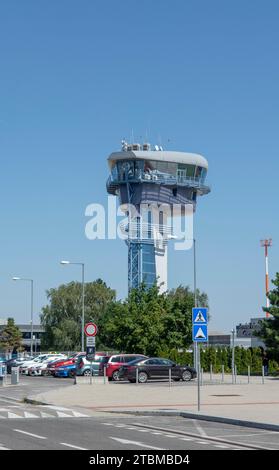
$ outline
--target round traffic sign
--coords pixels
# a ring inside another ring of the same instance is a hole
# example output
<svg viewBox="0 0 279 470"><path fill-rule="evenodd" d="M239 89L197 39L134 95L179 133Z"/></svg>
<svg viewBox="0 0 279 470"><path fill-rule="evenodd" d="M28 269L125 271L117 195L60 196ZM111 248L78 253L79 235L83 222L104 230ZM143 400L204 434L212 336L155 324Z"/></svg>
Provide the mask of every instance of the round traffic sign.
<svg viewBox="0 0 279 470"><path fill-rule="evenodd" d="M97 333L97 325L91 322L85 325L85 332L86 336L95 336Z"/></svg>

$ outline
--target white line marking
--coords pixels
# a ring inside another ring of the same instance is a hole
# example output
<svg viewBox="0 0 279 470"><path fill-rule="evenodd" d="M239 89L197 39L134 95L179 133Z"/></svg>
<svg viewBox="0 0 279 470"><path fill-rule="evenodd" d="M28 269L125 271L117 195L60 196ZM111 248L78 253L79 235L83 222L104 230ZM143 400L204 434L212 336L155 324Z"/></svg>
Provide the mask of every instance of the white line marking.
<svg viewBox="0 0 279 470"><path fill-rule="evenodd" d="M70 415L60 411L56 411L57 415L57 417L66 418L73 417L73 415Z"/></svg>
<svg viewBox="0 0 279 470"><path fill-rule="evenodd" d="M81 413L77 411L72 411L72 412L75 417L88 417L90 416Z"/></svg>
<svg viewBox="0 0 279 470"><path fill-rule="evenodd" d="M208 437L206 433L201 426L196 420L193 420L195 426L197 430L202 437Z"/></svg>
<svg viewBox="0 0 279 470"><path fill-rule="evenodd" d="M29 412L24 412L24 417L27 418L38 418L40 417Z"/></svg>
<svg viewBox="0 0 279 470"><path fill-rule="evenodd" d="M0 450L12 450L6 447L1 444L0 445Z"/></svg>
<svg viewBox="0 0 279 470"><path fill-rule="evenodd" d="M82 448L71 444L65 443L59 443L62 445L72 448L80 450L87 450L89 449Z"/></svg>
<svg viewBox="0 0 279 470"><path fill-rule="evenodd" d="M34 434L21 430L17 429L13 429L13 431L28 435L35 438L42 439L47 439L47 437L42 436Z"/></svg>
<svg viewBox="0 0 279 470"><path fill-rule="evenodd" d="M19 418L23 418L23 416L14 414L15 413L9 412L8 413L8 418L15 419Z"/></svg>
<svg viewBox="0 0 279 470"><path fill-rule="evenodd" d="M124 439L117 438L115 437L111 437L110 435L110 438L119 442L123 444L127 444L128 445L132 444L136 446L142 447L150 449L159 450L165 450L165 449L152 446L146 444L141 442L128 440Z"/></svg>

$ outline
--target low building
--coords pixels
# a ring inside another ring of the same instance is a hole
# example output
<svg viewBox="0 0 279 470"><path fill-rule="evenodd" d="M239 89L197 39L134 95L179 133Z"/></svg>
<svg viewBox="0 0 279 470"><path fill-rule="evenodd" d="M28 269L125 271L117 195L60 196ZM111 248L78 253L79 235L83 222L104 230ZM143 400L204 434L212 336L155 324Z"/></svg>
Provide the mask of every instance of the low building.
<svg viewBox="0 0 279 470"><path fill-rule="evenodd" d="M208 341L207 345L210 346L222 347L226 347L230 346L231 341L231 337L230 334L226 334L222 332L218 331L210 331L208 334Z"/></svg>
<svg viewBox="0 0 279 470"><path fill-rule="evenodd" d="M256 318L251 318L249 323L241 324L237 325L236 327L235 346L241 346L249 348L250 347L260 347L265 348L263 341L258 338L256 334L261 328L262 321L266 318L262 317L258 317Z"/></svg>
<svg viewBox="0 0 279 470"><path fill-rule="evenodd" d="M30 352L31 346L31 325L29 324L16 324L17 328L18 327L22 334L22 345L25 350L25 351ZM41 325L37 325L33 324L33 353L37 353L41 351L41 340L44 333L44 329ZM3 330L7 323L7 321L5 320L0 320L0 333L2 329Z"/></svg>

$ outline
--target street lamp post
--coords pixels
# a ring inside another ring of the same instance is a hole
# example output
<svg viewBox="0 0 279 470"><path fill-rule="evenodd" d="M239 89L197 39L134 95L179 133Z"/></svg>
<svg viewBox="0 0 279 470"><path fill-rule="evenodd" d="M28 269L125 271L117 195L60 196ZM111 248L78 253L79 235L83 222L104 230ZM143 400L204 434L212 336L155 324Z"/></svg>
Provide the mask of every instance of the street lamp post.
<svg viewBox="0 0 279 470"><path fill-rule="evenodd" d="M33 287L34 283L33 279L17 277L13 277L13 280L16 281L26 281L31 283L31 333L30 352L31 357L33 354L33 296L34 298L33 291Z"/></svg>
<svg viewBox="0 0 279 470"><path fill-rule="evenodd" d="M85 277L84 273L85 269L85 264L80 262L72 262L64 260L60 262L60 264L65 265L70 265L70 264L74 265L78 265L82 267L82 316L81 335L81 345L82 353L85 349L84 340L84 336L85 316Z"/></svg>
<svg viewBox="0 0 279 470"><path fill-rule="evenodd" d="M231 365L232 369L232 382L234 385L234 381L235 365L235 350L234 352L235 344L235 331L233 328L232 333L232 367Z"/></svg>
<svg viewBox="0 0 279 470"><path fill-rule="evenodd" d="M197 239L193 238L193 245L194 265L194 307L197 308L197 291L196 272L196 240ZM197 341L195 341L194 346L194 367L197 371L198 361L199 361L198 354L198 346Z"/></svg>

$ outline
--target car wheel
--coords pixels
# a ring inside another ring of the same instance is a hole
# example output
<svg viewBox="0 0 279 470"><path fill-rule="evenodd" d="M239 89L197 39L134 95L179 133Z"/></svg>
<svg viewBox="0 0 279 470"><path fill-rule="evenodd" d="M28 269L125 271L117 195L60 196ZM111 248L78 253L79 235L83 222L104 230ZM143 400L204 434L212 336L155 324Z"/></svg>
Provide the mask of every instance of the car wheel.
<svg viewBox="0 0 279 470"><path fill-rule="evenodd" d="M117 370L113 372L112 377L113 381L118 381L120 380L119 375L119 370Z"/></svg>
<svg viewBox="0 0 279 470"><path fill-rule="evenodd" d="M182 376L182 380L185 381L190 381L192 379L192 375L190 371L186 370L184 372L183 370Z"/></svg>
<svg viewBox="0 0 279 470"><path fill-rule="evenodd" d="M83 375L86 376L91 376L91 371L88 369L84 371Z"/></svg>
<svg viewBox="0 0 279 470"><path fill-rule="evenodd" d="M146 383L148 379L148 376L146 372L139 372L138 377L138 382L141 383Z"/></svg>

